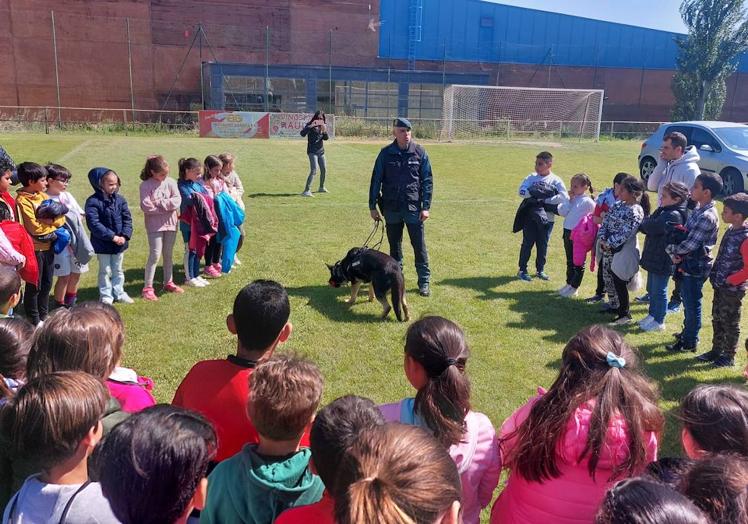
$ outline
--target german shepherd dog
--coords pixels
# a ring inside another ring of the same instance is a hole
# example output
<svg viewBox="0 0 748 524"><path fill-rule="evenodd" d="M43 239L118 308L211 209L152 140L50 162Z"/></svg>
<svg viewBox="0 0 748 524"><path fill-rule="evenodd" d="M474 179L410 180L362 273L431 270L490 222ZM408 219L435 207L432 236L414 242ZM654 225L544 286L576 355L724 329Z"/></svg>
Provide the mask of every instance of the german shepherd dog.
<svg viewBox="0 0 748 524"><path fill-rule="evenodd" d="M366 248L352 248L343 259L332 265L326 264L330 272L329 284L333 287L339 287L346 282L351 282L351 297L345 302L351 305L355 303L361 283L369 283L369 302L373 301L375 296L383 308L382 319L385 319L393 307L398 321L409 321L409 313L405 297L405 290L403 273L397 261L390 256L377 250ZM388 302L386 294L388 290L391 292L392 308Z"/></svg>

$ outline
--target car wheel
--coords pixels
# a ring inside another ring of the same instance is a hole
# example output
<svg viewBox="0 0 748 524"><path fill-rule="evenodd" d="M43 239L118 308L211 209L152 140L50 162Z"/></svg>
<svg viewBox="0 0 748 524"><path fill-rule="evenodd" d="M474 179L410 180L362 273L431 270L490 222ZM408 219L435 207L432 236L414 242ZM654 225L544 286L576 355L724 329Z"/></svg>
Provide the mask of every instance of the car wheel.
<svg viewBox="0 0 748 524"><path fill-rule="evenodd" d="M649 177L652 173L657 165L657 161L653 158L648 156L642 159L640 163L640 176L642 180L647 181Z"/></svg>
<svg viewBox="0 0 748 524"><path fill-rule="evenodd" d="M743 176L740 171L734 168L729 168L722 171L721 176L723 180L723 194L727 196L744 191L744 183Z"/></svg>

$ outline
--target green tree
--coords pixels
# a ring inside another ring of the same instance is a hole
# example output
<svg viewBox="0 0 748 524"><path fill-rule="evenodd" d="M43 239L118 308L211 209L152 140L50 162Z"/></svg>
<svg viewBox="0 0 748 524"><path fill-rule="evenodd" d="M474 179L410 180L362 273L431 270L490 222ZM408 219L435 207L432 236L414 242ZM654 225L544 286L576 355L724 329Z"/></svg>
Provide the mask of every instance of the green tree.
<svg viewBox="0 0 748 524"><path fill-rule="evenodd" d="M680 9L681 16L688 29L687 37L676 41L679 48L679 55L677 61L678 70L673 80L672 89L677 102L672 115L674 120L690 120L717 119L720 115L726 94L726 80L736 69L740 55L748 50L748 21L744 7L744 0L684 0Z"/></svg>

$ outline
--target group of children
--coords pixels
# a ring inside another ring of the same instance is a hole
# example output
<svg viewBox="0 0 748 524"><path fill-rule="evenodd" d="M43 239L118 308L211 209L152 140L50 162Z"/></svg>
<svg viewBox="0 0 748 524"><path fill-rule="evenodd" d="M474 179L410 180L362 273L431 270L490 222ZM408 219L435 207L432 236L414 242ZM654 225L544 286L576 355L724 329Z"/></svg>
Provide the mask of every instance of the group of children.
<svg viewBox="0 0 748 524"><path fill-rule="evenodd" d="M632 323L629 294L642 286L641 267L647 271L647 288L648 314L638 324L643 331L664 331L668 304L668 281L675 280L675 293L682 298L684 315L683 329L675 335L675 342L666 346L669 351L696 351L701 327L703 286L708 278L714 289L712 313L714 331L711 348L696 359L720 367L733 367L738 344L741 305L748 283L748 193L738 193L724 199L722 217L729 227L723 236L717 254L713 256L720 225L714 199L722 193L723 183L718 174L704 172L697 176L693 188L672 180L660 188L658 207L652 213L644 182L626 173L618 173L613 180L613 187L605 190L593 201L593 186L585 173L573 175L568 193L562 180L551 171L553 158L549 152L542 152L536 157L535 171L522 182L518 192L523 199L517 211L514 232L523 231L518 277L525 282L533 280L527 269L532 247L536 247L536 278L549 280L544 268L555 213L564 217L564 244L567 264L566 283L558 292L563 297L575 297L582 282L587 256L591 252L591 268L599 267L596 293L587 303L604 302L602 312L613 315L610 326L623 326ZM645 235L643 250L639 253L638 232Z"/></svg>
<svg viewBox="0 0 748 524"><path fill-rule="evenodd" d="M492 503L502 470L507 473L507 483L492 505L491 523L733 523L748 521L745 493L748 486L748 394L743 387L720 385L696 386L681 402L683 458L657 458L666 418L658 407L658 390L641 369L639 354L615 331L597 324L580 330L564 347L557 379L509 416L497 432L486 415L473 411L467 369L471 354L462 328L446 318L428 315L410 325L404 342L404 373L415 395L380 406L368 399L347 394L319 409L325 381L318 367L308 359L277 349L292 336L289 297L281 284L260 280L245 286L236 297L226 326L237 337L237 352L227 358L197 362L179 385L171 405L154 405L149 382L120 365L125 328L113 306L95 301L56 311L36 330L24 319L0 319L2 406L0 413L0 504L5 506L3 522L246 523L479 523L481 511Z"/></svg>
<svg viewBox="0 0 748 524"><path fill-rule="evenodd" d="M116 172L106 167L95 167L87 175L93 191L83 209L67 189L72 175L64 166L50 163L45 166L31 162L24 162L16 166L10 157L0 149L0 265L17 272L26 283L23 298L24 314L35 326L46 319L50 311L49 296L53 292L54 307L70 307L76 303L80 275L89 270L88 263L95 253L97 259L99 300L105 304L134 302L124 288L123 257L133 233L132 216L126 200L120 193L121 181ZM234 168L234 158L229 152L217 156L209 155L202 164L193 157L179 160L179 181L169 178L169 165L161 155L148 157L140 176L140 206L143 211L149 250L141 298L148 301L158 301L154 285L154 276L159 259L163 257L163 292L182 293L183 289L173 281L173 250L179 226L185 245L185 283L193 287L205 287L209 282L201 276L200 259L205 256L205 278L218 278L240 263L236 254L242 243L244 218L243 185ZM14 199L10 192L14 174L21 186ZM89 234L83 226L85 220Z"/></svg>

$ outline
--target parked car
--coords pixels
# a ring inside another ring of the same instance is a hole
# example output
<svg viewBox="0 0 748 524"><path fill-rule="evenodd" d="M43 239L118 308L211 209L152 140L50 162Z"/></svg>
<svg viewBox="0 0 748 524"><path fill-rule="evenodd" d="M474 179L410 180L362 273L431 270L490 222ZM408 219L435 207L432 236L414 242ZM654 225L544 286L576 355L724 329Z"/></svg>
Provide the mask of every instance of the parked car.
<svg viewBox="0 0 748 524"><path fill-rule="evenodd" d="M641 146L641 151L638 157L641 178L646 181L653 171L659 158L659 149L666 134L677 131L682 133L686 136L688 144L696 147L701 158L699 165L701 171L718 173L722 177L724 184L724 194L728 195L744 191L748 184L748 125L728 122L708 121L691 121L662 124Z"/></svg>

